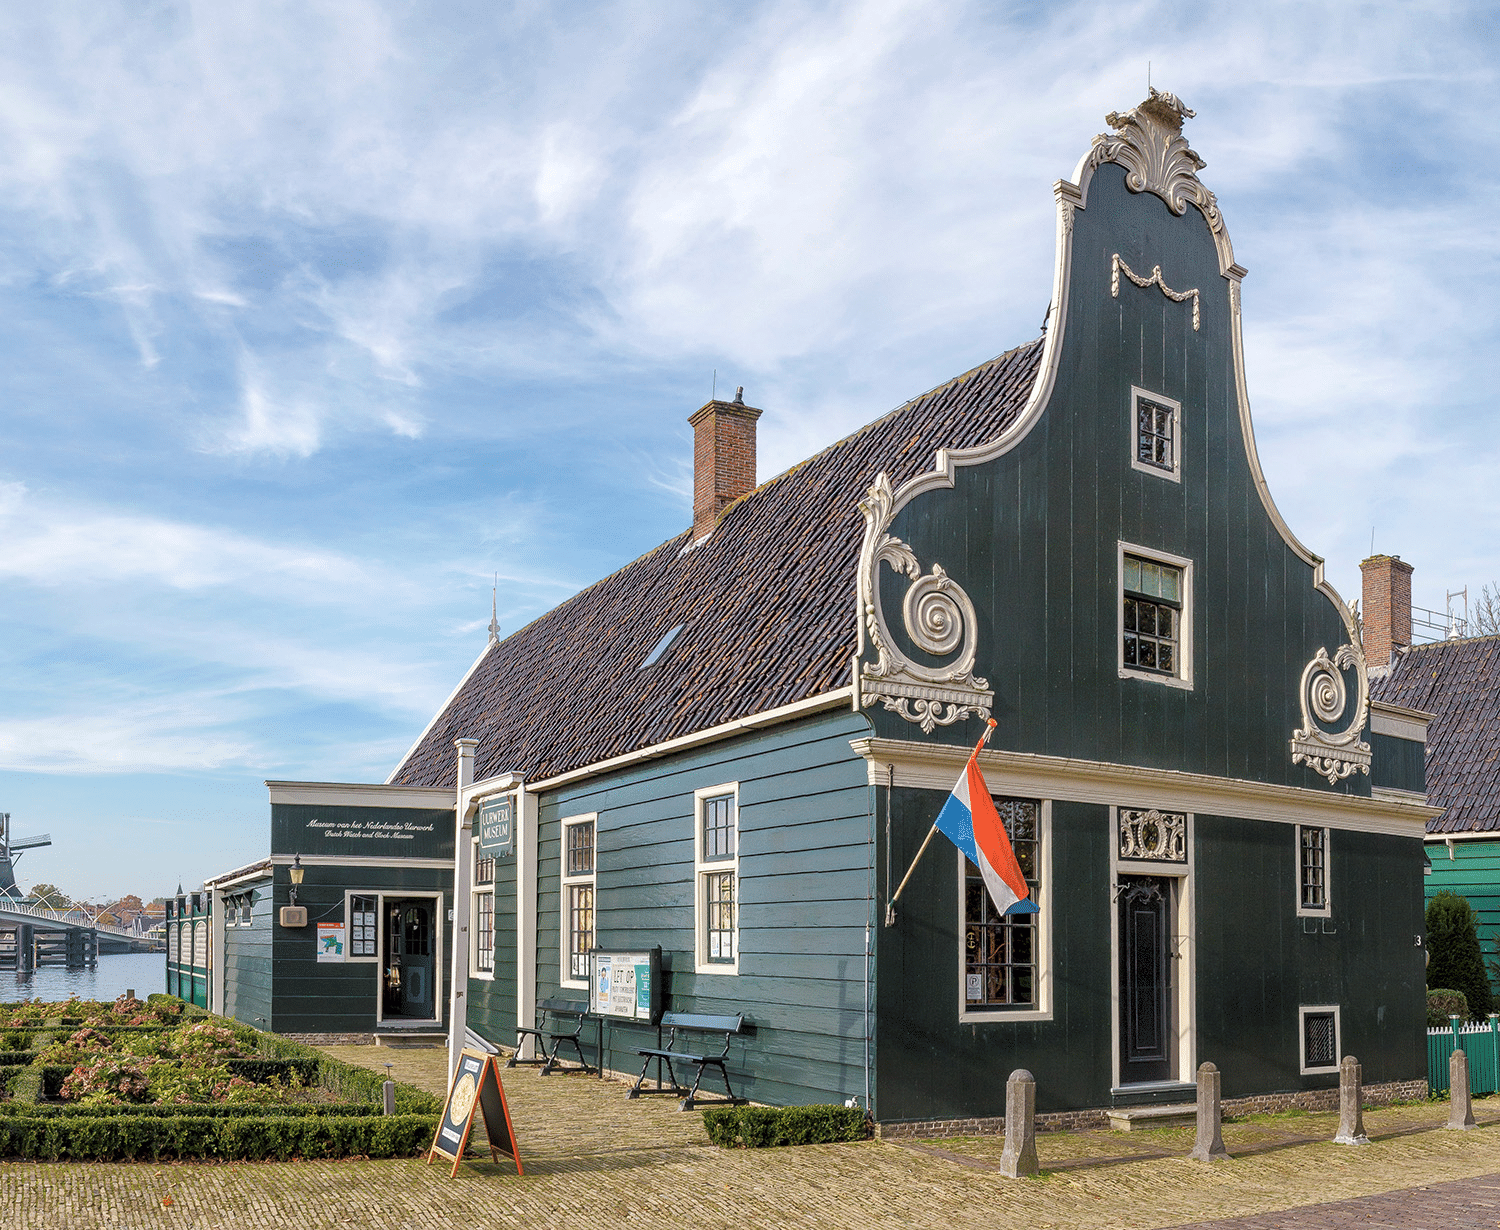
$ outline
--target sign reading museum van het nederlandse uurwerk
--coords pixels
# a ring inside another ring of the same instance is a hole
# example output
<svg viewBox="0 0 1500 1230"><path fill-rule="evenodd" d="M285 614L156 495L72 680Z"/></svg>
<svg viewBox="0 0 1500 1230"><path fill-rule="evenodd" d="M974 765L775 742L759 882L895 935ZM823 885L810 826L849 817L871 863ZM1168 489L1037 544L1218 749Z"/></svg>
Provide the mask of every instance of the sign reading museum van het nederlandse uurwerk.
<svg viewBox="0 0 1500 1230"><path fill-rule="evenodd" d="M453 814L451 809L391 808L272 804L272 853L332 856L451 859L453 850Z"/></svg>

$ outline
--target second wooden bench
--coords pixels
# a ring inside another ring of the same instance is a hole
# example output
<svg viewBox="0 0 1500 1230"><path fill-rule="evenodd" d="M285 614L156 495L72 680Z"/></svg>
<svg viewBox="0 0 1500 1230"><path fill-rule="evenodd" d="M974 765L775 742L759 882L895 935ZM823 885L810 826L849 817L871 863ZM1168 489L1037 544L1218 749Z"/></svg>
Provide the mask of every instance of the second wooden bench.
<svg viewBox="0 0 1500 1230"><path fill-rule="evenodd" d="M644 1093L687 1094L682 1103L682 1110L691 1110L698 1102L699 1088L705 1069L713 1067L719 1071L727 1094L725 1099L713 1099L712 1105L745 1103L747 1099L734 1095L727 1074L726 1061L732 1039L745 1030L743 1015L713 1015L668 1012L662 1015L661 1025L669 1030L665 1047L636 1050L644 1059L641 1075L627 1096L634 1099ZM691 1088L685 1091L678 1083L673 1068L673 1062L691 1064L697 1069ZM652 1061L658 1062L657 1089L642 1088ZM671 1088L663 1088L661 1068L664 1063ZM722 1042L717 1054L712 1052L721 1036Z"/></svg>

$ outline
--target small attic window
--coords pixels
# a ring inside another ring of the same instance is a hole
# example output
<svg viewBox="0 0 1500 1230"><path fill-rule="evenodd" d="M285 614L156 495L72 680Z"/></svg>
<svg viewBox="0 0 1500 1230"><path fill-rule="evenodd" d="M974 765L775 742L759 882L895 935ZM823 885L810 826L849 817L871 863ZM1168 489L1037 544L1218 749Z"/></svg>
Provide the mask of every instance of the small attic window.
<svg viewBox="0 0 1500 1230"><path fill-rule="evenodd" d="M682 630L685 625L679 623L663 635L637 669L643 670L654 666L664 654Z"/></svg>

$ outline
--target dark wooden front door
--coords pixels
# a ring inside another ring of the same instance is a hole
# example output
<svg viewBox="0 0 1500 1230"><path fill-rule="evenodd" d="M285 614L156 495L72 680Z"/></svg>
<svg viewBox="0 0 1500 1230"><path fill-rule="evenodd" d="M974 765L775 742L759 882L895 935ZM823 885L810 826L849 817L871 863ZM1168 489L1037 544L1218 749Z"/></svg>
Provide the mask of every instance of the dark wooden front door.
<svg viewBox="0 0 1500 1230"><path fill-rule="evenodd" d="M402 1017L427 1020L436 1018L436 967L434 902L429 898L410 900L386 900L383 1018Z"/></svg>
<svg viewBox="0 0 1500 1230"><path fill-rule="evenodd" d="M1171 881L1160 877L1122 876L1118 880L1120 1017L1119 1030L1121 1049L1120 1080L1123 1085L1171 1080L1172 1014L1170 942Z"/></svg>

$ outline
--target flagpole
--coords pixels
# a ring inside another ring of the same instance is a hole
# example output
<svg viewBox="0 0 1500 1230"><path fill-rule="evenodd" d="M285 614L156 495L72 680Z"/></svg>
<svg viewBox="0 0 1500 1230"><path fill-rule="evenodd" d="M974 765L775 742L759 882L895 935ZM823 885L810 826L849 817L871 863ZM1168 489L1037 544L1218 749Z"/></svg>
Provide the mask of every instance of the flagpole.
<svg viewBox="0 0 1500 1230"><path fill-rule="evenodd" d="M911 877L931 841L938 831L938 823L934 822L896 891L888 900L884 923L885 927L893 927L896 921L895 904ZM970 759L976 757L987 742L997 724L995 719L986 719L986 726L975 747Z"/></svg>

